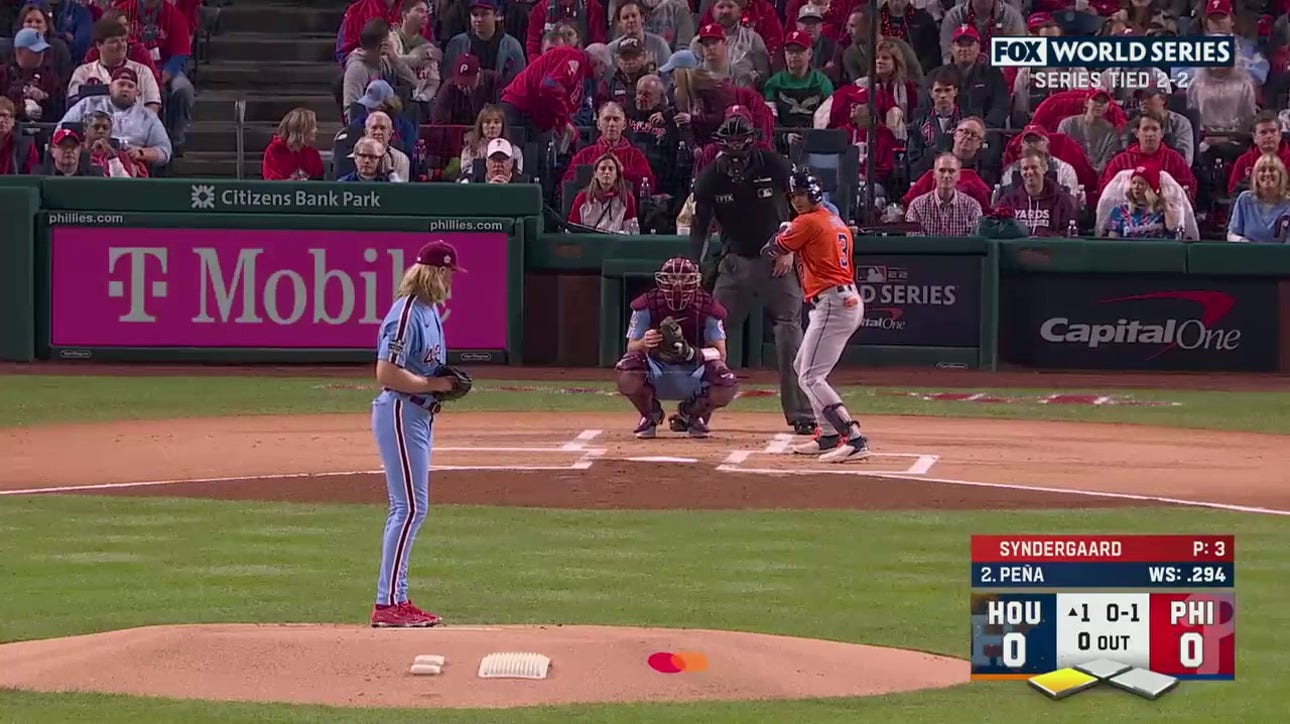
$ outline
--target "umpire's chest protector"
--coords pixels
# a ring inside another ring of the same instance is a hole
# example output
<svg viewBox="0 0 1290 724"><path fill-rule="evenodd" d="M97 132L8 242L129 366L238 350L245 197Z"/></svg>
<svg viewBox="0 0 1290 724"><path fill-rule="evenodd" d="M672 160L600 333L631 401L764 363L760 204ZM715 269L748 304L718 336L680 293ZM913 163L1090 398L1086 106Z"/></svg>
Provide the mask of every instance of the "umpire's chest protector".
<svg viewBox="0 0 1290 724"><path fill-rule="evenodd" d="M700 289L696 291L693 301L682 311L674 311L669 307L663 294L657 289L652 289L633 300L630 305L633 310L644 310L650 312L650 329L656 329L663 320L670 316L679 322L686 340L695 346L704 346L707 341L703 335L703 329L709 316L724 321L727 315L726 309L708 293Z"/></svg>

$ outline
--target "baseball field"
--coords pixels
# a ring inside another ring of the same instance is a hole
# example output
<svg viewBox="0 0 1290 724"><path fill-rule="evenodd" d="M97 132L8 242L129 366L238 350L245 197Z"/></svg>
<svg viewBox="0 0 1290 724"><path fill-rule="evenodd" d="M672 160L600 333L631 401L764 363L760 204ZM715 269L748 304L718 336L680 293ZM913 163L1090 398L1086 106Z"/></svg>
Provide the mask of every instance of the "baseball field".
<svg viewBox="0 0 1290 724"><path fill-rule="evenodd" d="M0 366L0 722L436 722L1054 721L1280 721L1290 663L1290 379L1275 376L1010 374L847 370L840 373L846 404L862 420L875 455L865 463L832 466L785 454L793 441L767 379L753 372L736 403L714 416L712 438L632 439L636 416L598 371L478 369L476 390L436 420L430 514L410 558L411 593L417 604L444 617L446 626L421 631L368 628L386 509L385 485L369 427L374 386L368 369L96 367ZM1055 703L1017 681L969 683L969 536L1001 533L1235 534L1237 549L1237 681L1186 682L1156 702L1100 689ZM482 654L519 650L547 654L553 667L544 681L483 680L475 672ZM432 652L449 660L439 676L410 676L412 657ZM650 665L656 653L675 653L671 674Z"/></svg>

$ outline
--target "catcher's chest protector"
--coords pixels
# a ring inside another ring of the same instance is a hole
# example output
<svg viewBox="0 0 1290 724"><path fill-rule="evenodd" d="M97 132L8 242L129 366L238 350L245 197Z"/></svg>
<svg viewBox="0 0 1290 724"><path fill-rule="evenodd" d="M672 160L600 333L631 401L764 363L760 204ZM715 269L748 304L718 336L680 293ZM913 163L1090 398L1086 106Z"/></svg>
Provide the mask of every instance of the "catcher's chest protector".
<svg viewBox="0 0 1290 724"><path fill-rule="evenodd" d="M703 290L697 290L692 303L680 311L674 311L669 307L663 294L657 289L652 289L636 301L645 303L640 307L634 301L633 308L645 308L649 311L651 328L656 329L663 320L671 315L680 325L686 341L695 346L700 347L707 345L703 333L706 320L709 316L725 319L725 309Z"/></svg>

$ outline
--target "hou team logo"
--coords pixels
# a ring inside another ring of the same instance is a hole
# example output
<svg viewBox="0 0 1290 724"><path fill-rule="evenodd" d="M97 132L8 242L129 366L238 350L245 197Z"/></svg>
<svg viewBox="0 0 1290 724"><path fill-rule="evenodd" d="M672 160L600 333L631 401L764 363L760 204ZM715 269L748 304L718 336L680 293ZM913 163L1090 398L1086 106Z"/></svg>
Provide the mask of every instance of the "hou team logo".
<svg viewBox="0 0 1290 724"><path fill-rule="evenodd" d="M1218 323L1232 312L1236 304L1236 298L1224 292L1198 291L1168 291L1099 300L1098 304L1158 300L1182 300L1200 305L1200 315L1183 319L1169 318L1162 323L1149 323L1139 319L1120 318L1113 323L1092 323L1073 321L1067 317L1050 317L1040 326L1040 335L1047 342L1081 345L1091 349L1110 344L1163 345L1146 359L1155 359L1175 349L1192 350L1234 351L1240 347L1241 330L1219 328Z"/></svg>

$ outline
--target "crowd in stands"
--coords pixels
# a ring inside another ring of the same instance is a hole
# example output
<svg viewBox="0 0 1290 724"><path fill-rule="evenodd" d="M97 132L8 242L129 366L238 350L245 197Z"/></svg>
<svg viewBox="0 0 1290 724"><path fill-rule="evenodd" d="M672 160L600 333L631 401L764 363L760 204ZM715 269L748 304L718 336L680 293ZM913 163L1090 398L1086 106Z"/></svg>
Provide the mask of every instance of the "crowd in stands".
<svg viewBox="0 0 1290 724"><path fill-rule="evenodd" d="M758 144L813 170L840 213L856 224L940 235L973 234L982 218L1008 216L1032 235L1285 241L1290 222L1290 149L1281 137L1290 127L1290 0L881 0L876 18L862 0L359 0L348 7L336 35L335 112L344 125L329 155L316 151L317 117L301 108L286 115L263 159L264 178L392 182L541 183L550 204L575 224L618 233L686 233L692 180L719 152L713 133L729 116L742 115L759 133ZM107 114L129 134L121 167L164 165L192 110L192 86L184 75L199 0L64 1L55 13L40 3L18 10L0 89L14 107L7 122ZM1236 67L1119 69L1128 75L1067 69L1066 88L1053 88L1044 69L993 68L986 54L992 37L1032 35L1235 36L1239 53ZM26 172L50 159L18 149L4 130L0 173Z"/></svg>
<svg viewBox="0 0 1290 724"><path fill-rule="evenodd" d="M182 151L197 95L189 76L194 37L213 17L201 0L32 0L22 5L0 0L0 175L21 174L119 177L133 178L164 175L172 159Z"/></svg>

